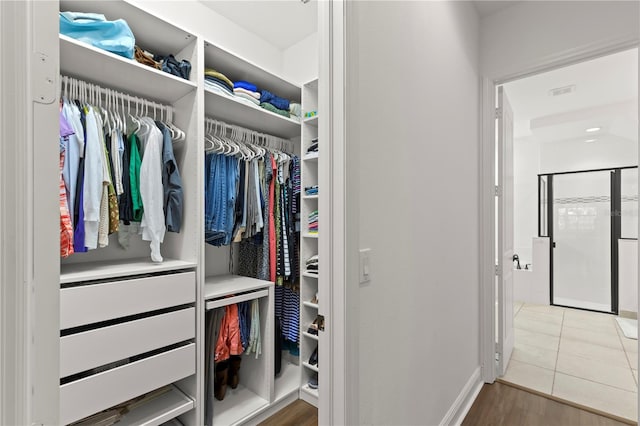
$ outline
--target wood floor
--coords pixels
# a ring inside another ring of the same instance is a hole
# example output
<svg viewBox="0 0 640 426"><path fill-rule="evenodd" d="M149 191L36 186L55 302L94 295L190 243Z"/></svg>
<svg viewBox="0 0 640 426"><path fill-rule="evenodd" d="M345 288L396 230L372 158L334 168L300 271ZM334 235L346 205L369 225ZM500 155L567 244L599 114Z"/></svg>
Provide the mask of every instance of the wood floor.
<svg viewBox="0 0 640 426"><path fill-rule="evenodd" d="M626 424L595 414L537 395L497 382L491 385L484 385L476 400L462 424L464 426L478 426L501 425L518 426L522 425L541 426L570 426L574 425L587 426L621 426Z"/></svg>
<svg viewBox="0 0 640 426"><path fill-rule="evenodd" d="M626 424L534 394L497 382L491 385L484 386L462 424L464 426L623 426ZM315 407L301 400L297 400L259 425L262 426L316 426L318 422L318 413Z"/></svg>
<svg viewBox="0 0 640 426"><path fill-rule="evenodd" d="M297 400L272 416L258 425L261 426L318 426L318 410L312 405L302 400Z"/></svg>

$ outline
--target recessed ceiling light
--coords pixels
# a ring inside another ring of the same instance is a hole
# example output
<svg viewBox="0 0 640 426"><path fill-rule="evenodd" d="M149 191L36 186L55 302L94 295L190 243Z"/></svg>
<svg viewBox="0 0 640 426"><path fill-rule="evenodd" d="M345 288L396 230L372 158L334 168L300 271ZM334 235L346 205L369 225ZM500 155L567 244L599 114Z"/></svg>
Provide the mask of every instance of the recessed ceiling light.
<svg viewBox="0 0 640 426"><path fill-rule="evenodd" d="M591 127L593 128L588 128L584 131L589 132L596 132L602 129L599 127Z"/></svg>
<svg viewBox="0 0 640 426"><path fill-rule="evenodd" d="M598 139L588 139L584 141L587 143L591 143L596 141Z"/></svg>

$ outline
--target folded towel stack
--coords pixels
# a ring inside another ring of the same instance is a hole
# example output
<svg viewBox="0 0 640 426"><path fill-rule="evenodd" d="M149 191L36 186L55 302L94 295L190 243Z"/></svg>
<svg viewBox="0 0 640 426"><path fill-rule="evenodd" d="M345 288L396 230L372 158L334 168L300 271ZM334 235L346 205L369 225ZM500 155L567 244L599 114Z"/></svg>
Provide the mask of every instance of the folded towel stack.
<svg viewBox="0 0 640 426"><path fill-rule="evenodd" d="M228 95L233 95L233 83L223 74L211 68L205 68L205 86L209 89Z"/></svg>
<svg viewBox="0 0 640 426"><path fill-rule="evenodd" d="M318 210L315 210L309 214L308 221L308 230L310 234L318 234Z"/></svg>

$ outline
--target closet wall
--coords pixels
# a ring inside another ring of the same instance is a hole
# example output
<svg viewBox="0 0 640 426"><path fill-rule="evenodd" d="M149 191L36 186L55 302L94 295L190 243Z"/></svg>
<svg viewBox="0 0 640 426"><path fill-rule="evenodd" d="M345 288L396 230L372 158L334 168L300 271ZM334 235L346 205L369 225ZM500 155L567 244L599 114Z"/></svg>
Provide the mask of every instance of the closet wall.
<svg viewBox="0 0 640 426"><path fill-rule="evenodd" d="M358 182L350 184L347 193L357 194L358 222L349 224L359 229L359 248L371 248L371 282L363 284L348 282L345 287L349 312L359 312L359 353L357 366L359 370L359 418L349 420L355 424L455 424L463 420L450 417L463 402L457 397L480 381L478 309L479 304L477 207L479 87L479 22L474 5L468 2L353 2L346 23L351 40L345 53L347 74L347 104L346 141L353 150L348 151L347 164L357 170ZM411 86L411 95L394 89L384 90L384 101L377 90L370 90L396 76Z"/></svg>

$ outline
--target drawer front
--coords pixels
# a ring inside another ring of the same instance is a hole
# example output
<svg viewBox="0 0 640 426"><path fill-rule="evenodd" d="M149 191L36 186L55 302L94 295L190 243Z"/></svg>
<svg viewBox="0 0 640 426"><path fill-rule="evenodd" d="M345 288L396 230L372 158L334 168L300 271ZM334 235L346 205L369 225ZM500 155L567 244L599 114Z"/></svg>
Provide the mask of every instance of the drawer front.
<svg viewBox="0 0 640 426"><path fill-rule="evenodd" d="M195 272L190 272L166 275L81 286L61 289L60 302L60 328L64 329L165 308L195 302Z"/></svg>
<svg viewBox="0 0 640 426"><path fill-rule="evenodd" d="M60 341L60 377L64 377L159 348L190 339L195 338L195 308L188 308L182 310L106 327L62 337Z"/></svg>
<svg viewBox="0 0 640 426"><path fill-rule="evenodd" d="M66 424L76 421L145 393L189 376L195 374L195 343L185 346L126 365L60 386L60 424Z"/></svg>

